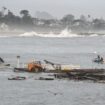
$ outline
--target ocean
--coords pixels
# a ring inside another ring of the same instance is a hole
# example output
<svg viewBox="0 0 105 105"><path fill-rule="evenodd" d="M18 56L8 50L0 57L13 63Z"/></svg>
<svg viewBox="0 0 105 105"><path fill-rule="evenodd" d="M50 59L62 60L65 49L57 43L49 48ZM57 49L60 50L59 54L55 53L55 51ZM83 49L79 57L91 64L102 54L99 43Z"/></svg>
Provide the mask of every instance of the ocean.
<svg viewBox="0 0 105 105"><path fill-rule="evenodd" d="M17 63L17 58L16 58L19 54L20 58L20 64L22 65L34 60L40 60L43 64L45 59L55 63L62 64L78 65L82 68L105 68L105 64L97 64L93 62L93 59L97 57L97 54L101 55L104 59L105 57L105 36L103 35L95 35L97 34L86 36L88 35L78 35L74 34L66 35L69 33L57 35L52 35L54 34L50 33L51 36L45 35L39 34L41 35L36 35L35 31L30 33L26 33L19 35L5 36L1 35L0 38L0 57L4 59L6 63L10 63L11 64L11 68L6 68L0 71L0 105L89 105L104 105L105 103L105 93L104 95L105 84L98 83L94 83L90 81L78 81L63 80L45 81L35 80L36 77L45 74L23 73L14 73L13 71L13 67L16 67ZM22 81L9 81L8 78L14 75L20 75L25 76L28 78L26 80Z"/></svg>

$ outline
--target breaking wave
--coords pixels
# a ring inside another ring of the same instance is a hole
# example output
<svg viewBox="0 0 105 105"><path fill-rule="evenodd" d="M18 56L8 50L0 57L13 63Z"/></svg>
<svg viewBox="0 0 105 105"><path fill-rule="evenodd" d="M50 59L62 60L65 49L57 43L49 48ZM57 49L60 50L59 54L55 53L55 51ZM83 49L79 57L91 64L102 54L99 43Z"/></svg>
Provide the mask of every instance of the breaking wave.
<svg viewBox="0 0 105 105"><path fill-rule="evenodd" d="M18 35L21 37L30 37L37 36L37 33L33 31L32 32L28 32Z"/></svg>
<svg viewBox="0 0 105 105"><path fill-rule="evenodd" d="M60 38L65 37L84 37L84 35L81 35L73 34L65 30L64 30L59 34L55 34L52 32L51 32L47 34L43 34L37 33L33 31L31 32L27 32L23 34L18 35L21 37L32 37L36 36L41 37L56 37Z"/></svg>
<svg viewBox="0 0 105 105"><path fill-rule="evenodd" d="M67 29L63 30L60 32L62 33L56 34L52 32L46 34L38 33L37 33L33 31L31 32L27 32L19 35L19 37L35 37L33 36L42 37L46 37L59 38L66 38L79 37L96 37L100 35L96 34L90 34L86 35L84 34L85 35L76 34L72 33L72 32L67 30ZM105 36L105 35L101 35L101 36Z"/></svg>
<svg viewBox="0 0 105 105"><path fill-rule="evenodd" d="M45 37L58 38L66 38L79 37L95 37L100 36L105 37L105 35L91 34L81 34L83 35L79 34L75 34L68 30L69 29L65 29L63 30L59 33L56 33L56 34L52 32L48 33L44 34L46 33L42 34L44 33L38 33L34 31L28 32L26 32L22 34L18 34L14 35L16 34L12 35L8 35L8 32L7 35L0 35L0 38L11 37Z"/></svg>
<svg viewBox="0 0 105 105"><path fill-rule="evenodd" d="M57 34L56 34L52 32L45 34L39 33L33 32L35 31L30 32L26 32L26 33L18 35L21 37L31 37L35 36L42 37L56 37L60 38L65 37L84 37L84 35L80 35L71 33L71 31L69 31L66 29L64 30L62 30L61 33Z"/></svg>

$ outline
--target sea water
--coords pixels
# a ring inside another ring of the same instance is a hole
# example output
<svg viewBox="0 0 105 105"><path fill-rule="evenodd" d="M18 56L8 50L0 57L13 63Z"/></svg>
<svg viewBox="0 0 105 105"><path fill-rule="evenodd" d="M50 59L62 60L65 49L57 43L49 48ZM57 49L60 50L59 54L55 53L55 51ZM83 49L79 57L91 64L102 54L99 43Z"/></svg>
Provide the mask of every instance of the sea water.
<svg viewBox="0 0 105 105"><path fill-rule="evenodd" d="M98 54L105 58L105 37L103 36L91 35L93 36L73 37L44 37L34 36L28 37L27 35L23 36L15 36L15 35L12 37L8 37L8 36L0 38L0 56L4 59L6 63L10 63L11 65L11 69L5 69L0 71L0 105L104 105L105 103L105 93L104 95L105 84L94 83L87 81L89 82L79 81L79 82L67 80L63 80L45 81L35 80L36 77L41 74L27 73L14 73L12 67L16 67L17 59L18 54L20 57L20 64L24 63L24 64L34 60L38 60L42 61L43 64L45 59L55 63L61 64L65 64L78 65L82 68L105 68L105 64L94 64L93 59L98 56L96 55ZM26 76L27 78L26 80L22 81L10 81L9 82L8 77L14 76L12 75L17 75Z"/></svg>

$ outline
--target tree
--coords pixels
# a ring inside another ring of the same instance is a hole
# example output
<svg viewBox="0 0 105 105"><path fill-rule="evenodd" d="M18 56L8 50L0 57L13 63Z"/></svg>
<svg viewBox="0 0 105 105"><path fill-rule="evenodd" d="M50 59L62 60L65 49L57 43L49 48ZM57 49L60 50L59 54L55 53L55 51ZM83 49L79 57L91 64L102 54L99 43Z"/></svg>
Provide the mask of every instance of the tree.
<svg viewBox="0 0 105 105"><path fill-rule="evenodd" d="M6 7L2 7L2 16L4 16L5 12L7 9Z"/></svg>
<svg viewBox="0 0 105 105"><path fill-rule="evenodd" d="M22 24L26 25L30 26L28 25L33 25L33 20L31 16L30 15L28 10L21 10L20 13L22 16Z"/></svg>
<svg viewBox="0 0 105 105"><path fill-rule="evenodd" d="M83 15L81 15L80 18L81 21L86 22L87 22L87 20L85 16Z"/></svg>
<svg viewBox="0 0 105 105"><path fill-rule="evenodd" d="M23 17L25 17L29 16L29 11L27 10L21 10L20 13Z"/></svg>
<svg viewBox="0 0 105 105"><path fill-rule="evenodd" d="M68 25L71 25L73 22L75 18L74 15L71 14L69 14L65 16L60 20L65 24Z"/></svg>
<svg viewBox="0 0 105 105"><path fill-rule="evenodd" d="M105 29L105 20L101 19L96 19L98 18L94 19L93 20L92 24L93 23L94 30L95 29L99 30L100 28L100 30Z"/></svg>
<svg viewBox="0 0 105 105"><path fill-rule="evenodd" d="M15 16L9 9L8 11L8 15L7 13L8 18L14 18Z"/></svg>

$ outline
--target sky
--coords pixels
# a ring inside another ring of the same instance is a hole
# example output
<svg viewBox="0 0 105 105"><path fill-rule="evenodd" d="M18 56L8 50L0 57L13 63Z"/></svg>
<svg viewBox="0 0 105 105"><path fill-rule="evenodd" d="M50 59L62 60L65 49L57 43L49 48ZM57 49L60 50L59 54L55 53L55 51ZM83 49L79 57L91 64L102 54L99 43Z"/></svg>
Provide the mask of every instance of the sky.
<svg viewBox="0 0 105 105"><path fill-rule="evenodd" d="M86 15L84 16L91 15L93 17L104 18L105 20L105 0L0 0L0 7L1 11L3 6L4 6L9 9L14 13L18 15L19 11L23 9L25 9L29 10L31 15L34 16L35 16L35 12L38 11L45 11L49 13L55 17L57 18L61 18L65 15L68 14L72 14L77 17L78 17L82 14Z"/></svg>

